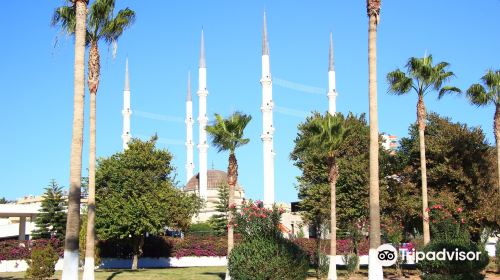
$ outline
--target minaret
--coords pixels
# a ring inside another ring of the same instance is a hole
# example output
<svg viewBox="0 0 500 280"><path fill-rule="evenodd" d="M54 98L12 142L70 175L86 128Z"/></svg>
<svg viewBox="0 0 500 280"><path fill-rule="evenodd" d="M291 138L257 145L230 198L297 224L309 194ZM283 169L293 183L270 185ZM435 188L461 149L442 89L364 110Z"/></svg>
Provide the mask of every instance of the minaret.
<svg viewBox="0 0 500 280"><path fill-rule="evenodd" d="M272 92L272 82L270 70L269 43L268 42L266 20L266 13L264 12L263 26L262 51L262 76L260 81L262 86L262 104L261 108L263 120L263 131L261 137L263 144L263 171L264 179L264 205L269 208L274 202L274 157L275 155L273 145L273 136L274 132L272 111L273 107Z"/></svg>
<svg viewBox="0 0 500 280"><path fill-rule="evenodd" d="M336 89L336 82L334 64L333 42L332 37L332 33L330 33L330 37L329 58L328 81L328 92L327 94L329 107L328 108L328 112L333 116L336 112L336 98L337 94Z"/></svg>
<svg viewBox="0 0 500 280"><path fill-rule="evenodd" d="M194 169L193 150L193 111L192 107L191 88L191 83L190 72L188 72L188 85L187 89L186 110L186 121L185 119L186 127L186 144L185 142L187 154L186 169L186 184L193 176Z"/></svg>
<svg viewBox="0 0 500 280"><path fill-rule="evenodd" d="M123 124L122 141L122 145L124 151L128 148L128 141L129 143L131 137L130 130L130 117L132 113L130 109L130 87L129 80L128 63L128 59L127 57L126 62L124 92L124 100L122 113L123 117Z"/></svg>
<svg viewBox="0 0 500 280"><path fill-rule="evenodd" d="M200 197L206 200L207 198L207 158L208 148L206 128L208 120L206 110L206 98L208 94L207 87L205 51L204 44L204 34L202 29L201 36L201 45L199 67L199 88L197 93L199 97L199 113L198 117L199 127L199 142L198 146L199 158L199 193Z"/></svg>

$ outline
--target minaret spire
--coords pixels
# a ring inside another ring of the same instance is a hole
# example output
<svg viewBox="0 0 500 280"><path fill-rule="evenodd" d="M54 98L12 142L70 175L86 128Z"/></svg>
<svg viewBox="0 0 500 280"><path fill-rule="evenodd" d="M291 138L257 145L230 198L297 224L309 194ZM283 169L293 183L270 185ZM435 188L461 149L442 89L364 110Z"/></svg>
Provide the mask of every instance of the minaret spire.
<svg viewBox="0 0 500 280"><path fill-rule="evenodd" d="M194 146L193 141L193 113L191 95L191 81L190 70L188 73L188 79L186 107L186 121L185 119L186 127L186 150L187 154L186 161L186 184L193 176L194 170L193 147Z"/></svg>
<svg viewBox="0 0 500 280"><path fill-rule="evenodd" d="M334 58L333 45L332 32L330 32L330 39L329 56L329 71L334 71Z"/></svg>
<svg viewBox="0 0 500 280"><path fill-rule="evenodd" d="M128 147L128 141L129 143L131 137L130 130L130 117L132 113L130 107L130 86L129 79L128 60L128 56L126 59L125 73L124 94L124 100L122 113L123 119L122 143L122 145L123 150L126 150Z"/></svg>
<svg viewBox="0 0 500 280"><path fill-rule="evenodd" d="M262 46L262 76L260 81L262 86L262 103L261 108L263 119L263 129L261 137L263 144L263 162L264 196L264 205L269 208L274 202L274 156L275 156L273 144L274 127L273 126L273 115L272 111L274 106L272 96L272 81L270 67L269 47L267 29L266 14L264 10Z"/></svg>
<svg viewBox="0 0 500 280"><path fill-rule="evenodd" d="M332 34L330 31L330 37L329 58L328 79L328 91L327 95L329 107L328 105L328 112L333 116L336 112L336 98L337 94L336 89L336 81L334 63L334 58L333 43Z"/></svg>
<svg viewBox="0 0 500 280"><path fill-rule="evenodd" d="M201 41L200 56L199 67L202 68L206 68L205 50L204 41L204 32L202 27L201 36Z"/></svg>
<svg viewBox="0 0 500 280"><path fill-rule="evenodd" d="M198 145L199 157L199 193L200 197L206 200L207 198L207 185L208 181L207 166L207 161L208 147L206 127L208 122L206 104L207 103L206 99L208 95L207 86L207 73L205 55L204 36L204 32L202 28L201 37L200 59L199 72L199 87L197 93L199 97L199 113L198 117L199 127L199 141Z"/></svg>
<svg viewBox="0 0 500 280"><path fill-rule="evenodd" d="M263 25L262 44L262 55L269 55L269 45L268 41L267 26L266 13L264 10L263 19Z"/></svg>

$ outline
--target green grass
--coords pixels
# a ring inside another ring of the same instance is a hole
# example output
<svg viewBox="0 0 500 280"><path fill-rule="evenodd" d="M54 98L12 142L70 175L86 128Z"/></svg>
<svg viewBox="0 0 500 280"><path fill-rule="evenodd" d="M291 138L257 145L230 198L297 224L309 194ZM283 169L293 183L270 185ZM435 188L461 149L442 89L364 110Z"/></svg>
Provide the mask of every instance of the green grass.
<svg viewBox="0 0 500 280"><path fill-rule="evenodd" d="M191 267L189 268L179 268L157 269L140 269L135 271L122 269L116 270L98 270L95 275L95 280L117 280L121 279L140 280L166 279L185 280L219 280L224 279L226 267ZM0 273L0 279L6 279L13 280L24 279L24 272L20 272L18 273ZM60 279L61 274L59 270L54 277L54 279Z"/></svg>

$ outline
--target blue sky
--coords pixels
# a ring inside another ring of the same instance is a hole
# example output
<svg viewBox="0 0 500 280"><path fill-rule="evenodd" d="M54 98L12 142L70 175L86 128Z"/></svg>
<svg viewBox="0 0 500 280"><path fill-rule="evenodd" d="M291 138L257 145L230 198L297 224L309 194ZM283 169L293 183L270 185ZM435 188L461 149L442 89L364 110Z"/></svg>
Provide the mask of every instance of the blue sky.
<svg viewBox="0 0 500 280"><path fill-rule="evenodd" d="M132 135L145 139L157 132L159 139L158 146L172 152L180 183L185 183L185 135L184 116L187 71L192 70L193 92L197 90L197 72L200 30L204 26L208 69L208 112L211 120L215 112L227 115L238 109L255 117L246 131L251 143L237 151L240 166L239 179L249 198L262 198L262 146L260 136L262 118L260 111L261 89L260 85L262 10L267 9L271 57L271 70L274 78L273 97L275 102L276 196L277 201L296 201L295 178L299 173L289 159L297 124L312 110L326 111L326 100L329 31L333 32L338 93L337 110L359 114L368 110L367 20L364 1L169 1L117 1L117 9L129 7L137 12L137 22L120 38L116 59L112 58L111 48L101 44L102 75L97 102L97 155L103 158L121 150L122 108L125 57L129 56L132 103ZM2 61L0 78L2 89L0 107L0 195L13 199L29 194L41 194L52 177L64 186L68 186L73 98L73 39L60 35L54 47L58 31L50 26L50 18L55 7L65 1L26 0L21 3L10 1L3 3L3 14L0 18L0 29ZM457 76L451 83L463 89L476 82L488 68L498 69L500 58L500 37L497 29L500 0L469 1L432 0L410 1L385 1L382 7L378 36L379 125L382 132L406 137L409 124L415 121L416 95L399 97L388 95L385 75L397 67L402 67L410 56L423 56L425 52L433 54L435 61L448 61ZM492 122L493 108L477 108L468 104L463 96L448 96L437 102L434 92L426 97L427 109L473 126L481 126L493 144ZM214 148L209 150L209 165L225 171L227 164L227 153L218 154ZM86 126L83 156L84 175L88 164L88 130ZM197 96L194 96L194 111L197 116ZM86 123L89 114L86 102ZM294 89L289 83L300 85Z"/></svg>

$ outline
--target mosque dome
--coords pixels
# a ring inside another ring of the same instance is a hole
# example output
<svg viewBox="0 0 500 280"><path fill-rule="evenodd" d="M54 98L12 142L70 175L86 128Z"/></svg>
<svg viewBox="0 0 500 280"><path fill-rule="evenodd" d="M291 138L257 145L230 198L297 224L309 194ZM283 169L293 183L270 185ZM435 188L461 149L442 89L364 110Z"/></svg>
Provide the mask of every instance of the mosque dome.
<svg viewBox="0 0 500 280"><path fill-rule="evenodd" d="M220 170L216 170L212 169L207 171L207 190L218 190L219 187L224 184L227 184L227 173ZM198 173L190 179L184 188L184 191L199 191L199 173ZM240 191L242 190L241 186L240 186L237 181L235 190Z"/></svg>

